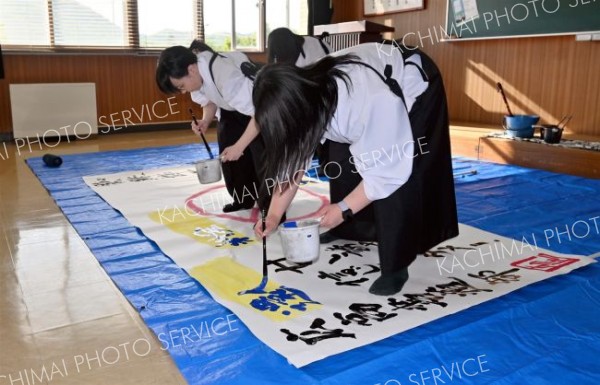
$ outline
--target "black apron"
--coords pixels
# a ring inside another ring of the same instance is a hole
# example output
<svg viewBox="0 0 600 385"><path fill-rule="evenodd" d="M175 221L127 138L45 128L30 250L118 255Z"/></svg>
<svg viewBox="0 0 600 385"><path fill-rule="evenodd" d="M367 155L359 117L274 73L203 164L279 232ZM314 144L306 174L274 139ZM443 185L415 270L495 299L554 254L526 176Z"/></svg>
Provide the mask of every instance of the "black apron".
<svg viewBox="0 0 600 385"><path fill-rule="evenodd" d="M258 181L257 172L255 168L254 157L255 155L249 146L237 161L221 162L223 176L228 193L233 197L235 202L241 204L245 207L251 206L253 202L257 200L255 190L260 186ZM221 116L217 128L217 138L220 154L226 148L236 143L244 132L251 118L251 117L238 112L220 109Z"/></svg>
<svg viewBox="0 0 600 385"><path fill-rule="evenodd" d="M249 144L243 155L236 161L222 162L223 177L229 194L233 197L235 202L247 207L255 200L258 204L259 208L268 210L270 199L265 188L264 165L265 146L260 135ZM243 134L252 118L239 112L221 109L221 116L218 127L218 141L220 154L226 148L236 143ZM249 61L241 64L240 71L253 82L258 71L262 65ZM209 70L212 82L216 85L214 78L213 67L217 58L223 56L214 51L209 63Z"/></svg>

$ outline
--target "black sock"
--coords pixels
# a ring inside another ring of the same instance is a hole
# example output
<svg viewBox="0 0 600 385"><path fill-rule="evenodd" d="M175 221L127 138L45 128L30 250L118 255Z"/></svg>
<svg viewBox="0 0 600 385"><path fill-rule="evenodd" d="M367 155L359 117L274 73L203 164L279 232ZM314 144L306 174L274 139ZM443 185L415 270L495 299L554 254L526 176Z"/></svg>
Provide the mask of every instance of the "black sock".
<svg viewBox="0 0 600 385"><path fill-rule="evenodd" d="M401 270L392 274L380 276L372 285L369 290L370 293L376 295L383 295L381 296L391 295L395 294L401 291L404 285L408 280L409 276L407 267Z"/></svg>
<svg viewBox="0 0 600 385"><path fill-rule="evenodd" d="M222 211L225 213L238 211L243 210L251 209L254 205L254 201L250 201L242 203L235 202L227 204L223 207Z"/></svg>

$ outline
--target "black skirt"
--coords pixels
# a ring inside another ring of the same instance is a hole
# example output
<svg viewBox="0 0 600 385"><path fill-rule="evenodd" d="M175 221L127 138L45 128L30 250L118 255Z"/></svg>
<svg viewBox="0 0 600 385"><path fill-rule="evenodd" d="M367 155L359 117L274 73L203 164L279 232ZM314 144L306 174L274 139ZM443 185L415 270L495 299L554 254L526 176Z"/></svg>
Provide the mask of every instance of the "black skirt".
<svg viewBox="0 0 600 385"><path fill-rule="evenodd" d="M442 242L458 235L458 225L451 158L448 111L445 91L440 72L434 62L420 51L412 51L408 54L420 53L422 61L422 67L429 80L428 89L418 97L409 114L413 137L416 142L412 173L407 182L387 198L376 200L358 213L352 221L346 222L331 230L332 234L341 238L362 241L370 240L378 242L382 274L390 274L410 265L418 253L422 253ZM355 188L362 180L350 160L349 145L333 142L329 143L328 162L338 162L344 170L339 177L330 181L330 197L332 203L339 202ZM421 152L418 142L423 144Z"/></svg>

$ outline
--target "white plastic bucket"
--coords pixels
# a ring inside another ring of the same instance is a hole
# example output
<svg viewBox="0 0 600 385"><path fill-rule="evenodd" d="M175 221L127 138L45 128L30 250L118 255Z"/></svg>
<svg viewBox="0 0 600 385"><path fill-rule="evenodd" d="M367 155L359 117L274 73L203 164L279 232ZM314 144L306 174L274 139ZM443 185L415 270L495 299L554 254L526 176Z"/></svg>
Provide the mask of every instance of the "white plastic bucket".
<svg viewBox="0 0 600 385"><path fill-rule="evenodd" d="M217 158L213 159L210 159L198 161L195 166L197 172L198 178L201 184L208 184L216 182L221 179L221 167L220 160Z"/></svg>
<svg viewBox="0 0 600 385"><path fill-rule="evenodd" d="M307 221L287 222L279 226L279 232L283 249L284 256L289 262L296 263L301 263L314 262L319 258L320 250L319 229L320 221L316 220L305 220Z"/></svg>

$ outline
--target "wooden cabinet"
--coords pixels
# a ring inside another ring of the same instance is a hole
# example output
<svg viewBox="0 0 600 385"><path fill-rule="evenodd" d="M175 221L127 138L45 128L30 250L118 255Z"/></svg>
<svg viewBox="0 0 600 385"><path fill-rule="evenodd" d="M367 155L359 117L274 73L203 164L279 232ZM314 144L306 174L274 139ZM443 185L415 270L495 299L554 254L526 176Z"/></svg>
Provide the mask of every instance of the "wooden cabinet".
<svg viewBox="0 0 600 385"><path fill-rule="evenodd" d="M492 137L487 136L491 133L503 131L495 127L489 126L475 127L471 125L458 124L451 126L452 155L457 156L464 156L481 160L504 164L510 164L591 178L600 178L600 151L596 151L574 148L567 148L562 146ZM593 141L598 142L600 138L594 137L573 136L565 135L564 139Z"/></svg>

